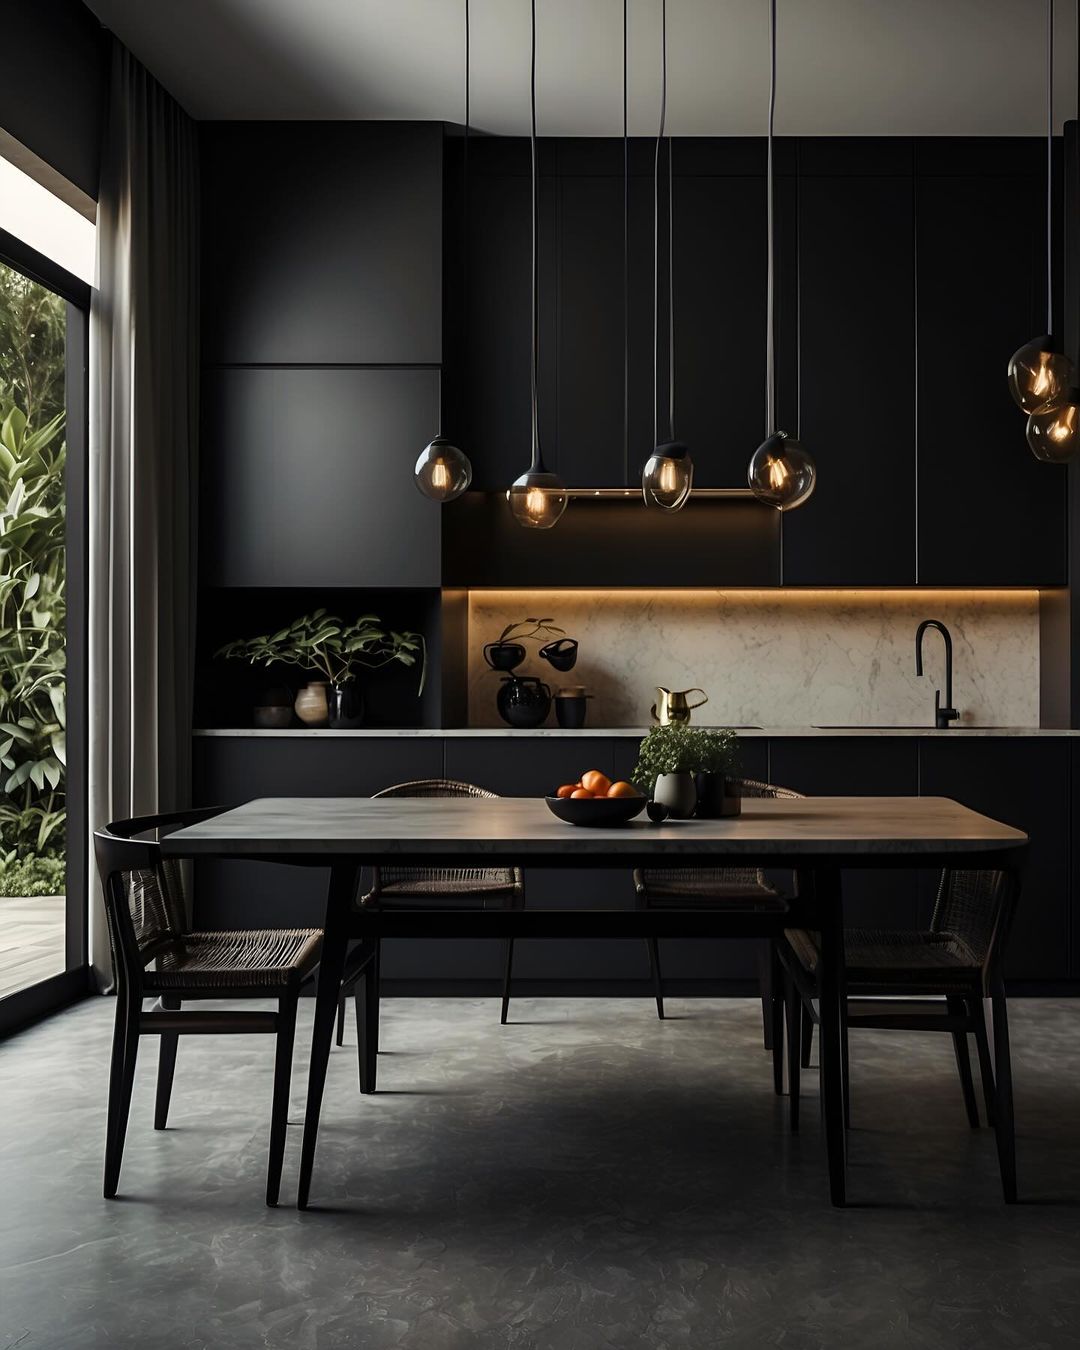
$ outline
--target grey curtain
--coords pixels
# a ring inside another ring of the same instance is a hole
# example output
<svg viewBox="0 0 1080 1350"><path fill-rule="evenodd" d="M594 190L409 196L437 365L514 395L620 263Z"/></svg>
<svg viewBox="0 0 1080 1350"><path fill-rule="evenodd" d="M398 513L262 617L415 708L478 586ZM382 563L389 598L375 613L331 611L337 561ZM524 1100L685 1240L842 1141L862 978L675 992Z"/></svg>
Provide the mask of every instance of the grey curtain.
<svg viewBox="0 0 1080 1350"><path fill-rule="evenodd" d="M191 701L193 680L198 376L198 175L196 129L191 119L120 43L114 40L98 212L98 283L91 306L89 528L89 817L92 829L111 820L190 804ZM108 940L96 874L91 861L91 962L103 988L111 978Z"/></svg>

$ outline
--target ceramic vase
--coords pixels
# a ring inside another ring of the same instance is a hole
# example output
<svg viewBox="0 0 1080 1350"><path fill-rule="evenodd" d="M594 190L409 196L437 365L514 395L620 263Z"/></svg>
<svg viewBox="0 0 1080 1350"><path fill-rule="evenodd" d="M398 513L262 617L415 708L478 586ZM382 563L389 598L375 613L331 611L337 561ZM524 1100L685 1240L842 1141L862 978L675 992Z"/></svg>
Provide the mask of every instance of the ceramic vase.
<svg viewBox="0 0 1080 1350"><path fill-rule="evenodd" d="M679 772L658 775L652 799L668 807L669 816L674 819L687 819L693 815L697 800L697 796L693 775L688 772Z"/></svg>
<svg viewBox="0 0 1080 1350"><path fill-rule="evenodd" d="M731 780L726 774L709 772L700 772L694 775L697 802L695 813L696 817L709 819L741 815L741 798L735 791Z"/></svg>
<svg viewBox="0 0 1080 1350"><path fill-rule="evenodd" d="M356 729L363 725L365 708L363 694L356 679L340 686L332 686L329 691L329 726L334 729Z"/></svg>
<svg viewBox="0 0 1080 1350"><path fill-rule="evenodd" d="M294 704L294 709L298 718L308 727L326 727L329 721L328 682L310 682L298 691Z"/></svg>

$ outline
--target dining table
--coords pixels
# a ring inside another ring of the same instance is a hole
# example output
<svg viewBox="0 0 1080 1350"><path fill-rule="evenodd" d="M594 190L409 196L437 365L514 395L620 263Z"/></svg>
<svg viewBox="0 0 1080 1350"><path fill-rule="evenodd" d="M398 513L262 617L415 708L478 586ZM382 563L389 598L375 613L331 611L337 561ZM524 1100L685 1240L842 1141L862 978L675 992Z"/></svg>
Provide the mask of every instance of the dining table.
<svg viewBox="0 0 1080 1350"><path fill-rule="evenodd" d="M254 799L161 838L162 853L171 857L255 860L329 869L297 1196L301 1210L309 1205L320 1115L340 987L350 940L516 938L581 939L614 937L699 939L740 936L739 916L699 901L684 909L545 908L454 910L427 908L391 911L357 903L363 867L375 865L442 867L607 868L623 866L752 867L793 871L798 881L785 924L820 932L819 995L822 1112L830 1201L840 1207L847 1199L841 1009L845 1000L842 871L852 868L1023 868L1027 834L946 798L849 796L742 800L740 814L716 819L667 820L657 825L642 817L614 827L576 827L556 819L542 798L453 799L441 798L282 797ZM998 1093L1011 1093L1010 1066L996 1065ZM758 935L757 920L745 915L745 936Z"/></svg>

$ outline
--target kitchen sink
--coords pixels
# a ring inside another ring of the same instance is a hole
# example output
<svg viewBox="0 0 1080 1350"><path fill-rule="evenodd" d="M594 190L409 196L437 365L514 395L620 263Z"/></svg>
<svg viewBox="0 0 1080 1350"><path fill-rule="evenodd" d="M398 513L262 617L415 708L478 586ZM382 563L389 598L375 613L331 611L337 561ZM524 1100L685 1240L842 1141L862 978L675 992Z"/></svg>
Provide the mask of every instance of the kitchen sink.
<svg viewBox="0 0 1080 1350"><path fill-rule="evenodd" d="M813 724L811 729L830 730L916 730L929 732L939 730L935 726L924 724ZM987 725L955 725L940 729L952 731L973 730L1000 730L1004 728Z"/></svg>

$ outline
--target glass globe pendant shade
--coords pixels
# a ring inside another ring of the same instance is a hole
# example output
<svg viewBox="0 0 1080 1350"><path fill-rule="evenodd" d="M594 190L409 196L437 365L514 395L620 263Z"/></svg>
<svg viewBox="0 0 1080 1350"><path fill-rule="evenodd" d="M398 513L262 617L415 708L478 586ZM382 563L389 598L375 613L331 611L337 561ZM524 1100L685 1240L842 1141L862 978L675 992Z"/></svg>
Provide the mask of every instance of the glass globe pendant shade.
<svg viewBox="0 0 1080 1350"><path fill-rule="evenodd" d="M692 487L693 463L685 444L675 441L658 444L644 466L642 474L642 491L646 505L655 506L667 511L678 511L689 498Z"/></svg>
<svg viewBox="0 0 1080 1350"><path fill-rule="evenodd" d="M1044 335L1024 345L1014 353L1009 362L1008 371L1009 390L1014 400L1023 411L1029 414L1039 414L1048 412L1063 402L1073 378L1072 362L1067 356L1056 350L1053 337Z"/></svg>
<svg viewBox="0 0 1080 1350"><path fill-rule="evenodd" d="M438 502L449 502L462 495L469 487L472 477L472 468L468 456L442 436L438 436L430 442L417 459L414 471L417 488L427 497Z"/></svg>
<svg viewBox="0 0 1080 1350"><path fill-rule="evenodd" d="M1026 433L1028 443L1035 457L1041 461L1051 463L1066 463L1073 459L1080 448L1080 389L1073 387L1067 390L1062 403L1048 412L1031 414L1028 418Z"/></svg>
<svg viewBox="0 0 1080 1350"><path fill-rule="evenodd" d="M566 508L568 501L566 487L556 475L542 470L530 470L515 480L508 491L508 498L511 511L518 524L527 528L550 529L558 522Z"/></svg>
<svg viewBox="0 0 1080 1350"><path fill-rule="evenodd" d="M755 451L748 466L748 484L757 499L781 511L792 510L806 502L813 493L816 483L816 468L813 460L797 441L781 431L771 434Z"/></svg>

